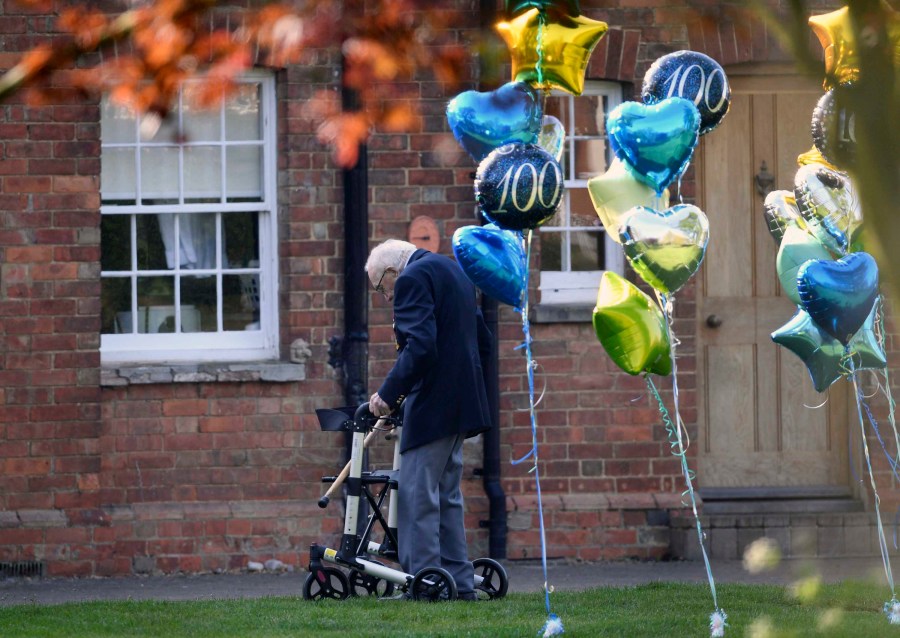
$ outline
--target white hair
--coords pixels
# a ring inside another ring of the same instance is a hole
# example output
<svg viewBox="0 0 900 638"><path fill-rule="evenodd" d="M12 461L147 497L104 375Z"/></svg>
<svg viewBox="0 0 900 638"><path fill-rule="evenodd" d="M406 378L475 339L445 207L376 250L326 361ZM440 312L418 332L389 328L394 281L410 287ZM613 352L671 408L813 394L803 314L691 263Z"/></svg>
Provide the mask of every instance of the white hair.
<svg viewBox="0 0 900 638"><path fill-rule="evenodd" d="M387 268L394 268L398 273L402 271L409 257L417 248L413 243L395 239L388 239L374 248L371 252L365 265L366 272L370 275L384 272Z"/></svg>

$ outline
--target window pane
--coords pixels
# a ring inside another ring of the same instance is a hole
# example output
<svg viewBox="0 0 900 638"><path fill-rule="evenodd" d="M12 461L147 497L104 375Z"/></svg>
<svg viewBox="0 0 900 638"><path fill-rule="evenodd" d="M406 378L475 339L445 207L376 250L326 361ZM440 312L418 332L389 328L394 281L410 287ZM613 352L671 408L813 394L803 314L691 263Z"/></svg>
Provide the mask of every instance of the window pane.
<svg viewBox="0 0 900 638"><path fill-rule="evenodd" d="M224 275L223 280L223 329L228 330L260 330L259 317L259 275Z"/></svg>
<svg viewBox="0 0 900 638"><path fill-rule="evenodd" d="M588 140L574 140L575 156L575 172L574 179L585 180L595 176L601 174L607 170L607 147L605 139L592 139Z"/></svg>
<svg viewBox="0 0 900 638"><path fill-rule="evenodd" d="M106 272L113 271L131 271L131 241L130 222L132 215L106 215L101 217L101 270Z"/></svg>
<svg viewBox="0 0 900 638"><path fill-rule="evenodd" d="M138 319L137 332L142 333L174 332L174 277L156 276L158 277L139 277L137 281L138 303Z"/></svg>
<svg viewBox="0 0 900 638"><path fill-rule="evenodd" d="M124 278L101 278L101 330L102 334L119 333L132 333L131 302L131 279Z"/></svg>
<svg viewBox="0 0 900 638"><path fill-rule="evenodd" d="M569 96L551 96L546 99L544 110L544 114L555 116L562 123L568 134L571 134L571 128L568 123L568 119L569 111L568 107L569 103Z"/></svg>
<svg viewBox="0 0 900 638"><path fill-rule="evenodd" d="M539 234L541 245L541 270L555 271L559 271L563 270L562 263L562 242L563 234L559 232L547 231L543 231Z"/></svg>
<svg viewBox="0 0 900 638"><path fill-rule="evenodd" d="M158 214L160 215L136 215L137 256L137 270L165 270L171 267L167 261L166 251L161 232L161 227L164 227L164 220L174 218L170 215Z"/></svg>
<svg viewBox="0 0 900 638"><path fill-rule="evenodd" d="M574 99L575 109L575 115L574 130L567 126L567 130L570 135L585 136L596 136L604 133L604 122L603 101L600 95L583 95Z"/></svg>
<svg viewBox="0 0 900 638"><path fill-rule="evenodd" d="M107 98L103 98L101 105L101 138L103 144L128 143L135 144L137 132L136 119L131 110L114 104Z"/></svg>
<svg viewBox="0 0 900 638"><path fill-rule="evenodd" d="M141 195L142 203L149 204L170 204L178 202L179 182L179 170L178 149L171 147L148 148L144 146L141 150Z"/></svg>
<svg viewBox="0 0 900 638"><path fill-rule="evenodd" d="M184 152L185 203L208 203L221 201L221 154L220 147L185 147Z"/></svg>
<svg viewBox="0 0 900 638"><path fill-rule="evenodd" d="M259 267L259 234L258 213L251 213L232 213L223 215L223 267L235 268Z"/></svg>
<svg viewBox="0 0 900 638"><path fill-rule="evenodd" d="M262 140L260 116L260 92L261 86L257 84L241 84L237 92L225 105L225 117L226 139L230 141L235 140Z"/></svg>
<svg viewBox="0 0 900 638"><path fill-rule="evenodd" d="M604 233L597 231L572 231L570 235L571 247L571 271L590 271L603 270L605 266L603 250L605 243Z"/></svg>
<svg viewBox="0 0 900 638"><path fill-rule="evenodd" d="M219 141L221 137L221 114L219 109L200 108L199 103L199 85L191 83L184 86L182 101L182 133L186 142L211 141Z"/></svg>
<svg viewBox="0 0 900 638"><path fill-rule="evenodd" d="M217 310L216 277L211 276L187 277L181 277L182 328L181 332L217 332Z"/></svg>
<svg viewBox="0 0 900 638"><path fill-rule="evenodd" d="M600 228L602 224L593 207L588 190L585 188L568 188L568 204L570 211L569 215L570 221L569 225L573 227L595 227Z"/></svg>
<svg viewBox="0 0 900 638"><path fill-rule="evenodd" d="M226 149L227 172L226 177L227 201L262 201L263 197L262 186L262 148L258 146L233 146Z"/></svg>
<svg viewBox="0 0 900 638"><path fill-rule="evenodd" d="M106 148L102 150L101 161L101 190L103 204L134 204L136 196L135 148Z"/></svg>

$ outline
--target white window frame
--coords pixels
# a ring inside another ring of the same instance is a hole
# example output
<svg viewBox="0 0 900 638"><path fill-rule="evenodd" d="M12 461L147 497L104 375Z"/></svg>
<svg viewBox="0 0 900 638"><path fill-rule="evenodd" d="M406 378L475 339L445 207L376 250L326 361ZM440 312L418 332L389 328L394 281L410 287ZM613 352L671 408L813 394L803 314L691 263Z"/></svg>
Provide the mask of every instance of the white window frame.
<svg viewBox="0 0 900 638"><path fill-rule="evenodd" d="M593 305L596 301L597 292L604 270L590 271L571 271L571 232L576 231L580 232L588 229L570 225L570 202L568 197L564 197L559 210L563 225L539 227L539 232L554 231L561 235L561 254L563 271L540 270L540 304L562 304ZM575 141L597 139L597 136L575 136L566 131L566 148L564 173L568 177L564 182L565 188L586 188L589 177L576 174L576 164ZM606 81L585 81L583 96L601 96L607 98L607 110L604 117L622 102L622 87L618 83ZM621 246L607 235L601 225L596 232L603 232L605 240L605 269L624 275L625 259ZM553 97L562 97L566 99L567 121L571 123L575 122L575 101L578 97L564 92L552 92ZM612 160L611 151L608 150L607 164ZM605 120L601 129L605 137Z"/></svg>
<svg viewBox="0 0 900 638"><path fill-rule="evenodd" d="M223 213L258 212L259 225L259 267L237 269L227 268L227 275L258 275L260 330L234 331L221 331L221 316L217 332L101 334L101 364L213 362L271 360L279 357L277 205L277 160L275 79L271 72L251 71L243 75L240 81L260 84L262 140L262 201L226 203L225 172L223 167L222 201L218 203L183 203L185 196L183 147L179 155L179 204L151 205L141 204L140 181L141 148L153 146L154 142L141 142L136 125L135 143L101 144L101 148L135 148L136 204L130 205L101 204L100 215L132 215L131 228L132 263L129 271L117 271L117 276L130 271L132 281L132 317L138 317L136 282L137 276L175 276L210 275L217 275L223 272L221 261L222 223L218 219L216 236L217 262L215 269L181 271L181 275L173 270L138 270L135 262L136 222L135 214L178 213L215 213L219 219ZM181 324L180 286L175 285L176 326ZM217 143L205 141L196 145L219 146L225 152L226 143L221 140ZM224 109L220 106L222 135L226 135ZM221 278L217 277L217 298L222 296ZM172 146L170 140L155 145Z"/></svg>

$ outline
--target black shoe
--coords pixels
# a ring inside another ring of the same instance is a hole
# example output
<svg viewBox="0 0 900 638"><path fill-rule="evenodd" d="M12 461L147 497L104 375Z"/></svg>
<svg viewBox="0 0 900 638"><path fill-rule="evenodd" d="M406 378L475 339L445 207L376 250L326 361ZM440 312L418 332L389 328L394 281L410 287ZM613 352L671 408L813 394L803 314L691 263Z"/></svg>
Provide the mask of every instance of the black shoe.
<svg viewBox="0 0 900 638"><path fill-rule="evenodd" d="M474 602L479 600L475 592L466 592L464 593L459 593L457 599L461 601Z"/></svg>

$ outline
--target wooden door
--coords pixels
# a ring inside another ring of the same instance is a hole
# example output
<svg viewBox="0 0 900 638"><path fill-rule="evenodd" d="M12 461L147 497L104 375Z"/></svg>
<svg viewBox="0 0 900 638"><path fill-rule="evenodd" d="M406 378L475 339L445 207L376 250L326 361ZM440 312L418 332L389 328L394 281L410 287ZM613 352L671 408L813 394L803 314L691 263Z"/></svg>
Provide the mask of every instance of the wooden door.
<svg viewBox="0 0 900 638"><path fill-rule="evenodd" d="M761 496L815 494L848 487L847 422L847 384L841 380L826 393L816 394L804 364L793 354L773 344L769 334L792 318L797 308L783 294L774 269L777 247L767 231L763 213L763 196L757 193L754 181L763 161L776 179L775 189L792 189L797 156L811 148L810 122L815 103L824 94L821 86L793 75L775 74L734 75L729 71L732 93L731 109L719 128L701 139L699 172L700 204L709 219L711 237L698 288L698 415L700 423L698 481L704 490L736 489Z"/></svg>

